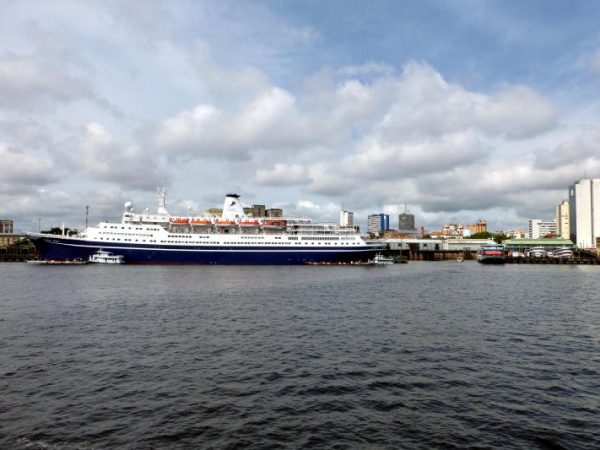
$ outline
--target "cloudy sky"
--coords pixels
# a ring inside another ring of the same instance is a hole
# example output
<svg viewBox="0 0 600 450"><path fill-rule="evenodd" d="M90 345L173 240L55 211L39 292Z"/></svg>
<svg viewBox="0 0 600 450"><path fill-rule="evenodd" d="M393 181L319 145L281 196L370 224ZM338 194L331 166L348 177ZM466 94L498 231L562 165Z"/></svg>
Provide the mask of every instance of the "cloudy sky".
<svg viewBox="0 0 600 450"><path fill-rule="evenodd" d="M91 221L120 217L124 201L132 199L138 208L154 205L154 187L167 183L169 209L174 213L220 206L225 192L238 192L246 204L261 203L284 208L287 214L336 221L340 207L352 210L363 225L369 213L384 212L396 215L407 205L419 224L433 230L448 222L471 222L484 217L492 229L524 228L529 218L553 218L555 204L567 196L567 185L579 178L600 174L600 9L593 1L309 1L164 1L136 0L120 1L0 0L0 217L14 219L19 230L62 223L79 228L84 222L85 205L90 205Z"/></svg>

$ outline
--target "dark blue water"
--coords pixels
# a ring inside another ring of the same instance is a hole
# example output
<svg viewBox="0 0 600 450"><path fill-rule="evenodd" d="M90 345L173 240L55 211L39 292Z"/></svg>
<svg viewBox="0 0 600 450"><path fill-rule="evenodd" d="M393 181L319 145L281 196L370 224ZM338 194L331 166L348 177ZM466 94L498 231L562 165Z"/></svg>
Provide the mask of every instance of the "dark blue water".
<svg viewBox="0 0 600 450"><path fill-rule="evenodd" d="M149 267L127 266L41 267L7 263L0 265L0 447L9 449L196 448L488 448L600 449L600 266L517 266L491 267L469 262L444 262L379 267Z"/></svg>

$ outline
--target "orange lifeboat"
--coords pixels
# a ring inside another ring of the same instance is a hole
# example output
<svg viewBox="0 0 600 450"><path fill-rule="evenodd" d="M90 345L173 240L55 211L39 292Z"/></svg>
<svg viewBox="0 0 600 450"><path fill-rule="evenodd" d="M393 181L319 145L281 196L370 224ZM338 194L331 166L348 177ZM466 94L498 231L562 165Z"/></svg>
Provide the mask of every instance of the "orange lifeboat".
<svg viewBox="0 0 600 450"><path fill-rule="evenodd" d="M285 220L277 219L266 219L264 223L265 226L271 228L283 228L287 225Z"/></svg>
<svg viewBox="0 0 600 450"><path fill-rule="evenodd" d="M235 226L236 224L237 223L233 220L229 220L221 219L216 221L217 226Z"/></svg>
<svg viewBox="0 0 600 450"><path fill-rule="evenodd" d="M194 225L211 225L212 223L213 222L209 219L205 218L193 218L190 222Z"/></svg>
<svg viewBox="0 0 600 450"><path fill-rule="evenodd" d="M173 224L188 224L189 222L189 218L177 217L172 217L168 220Z"/></svg>
<svg viewBox="0 0 600 450"><path fill-rule="evenodd" d="M240 225L243 226L257 226L259 225L259 221L255 219L244 219L240 220Z"/></svg>

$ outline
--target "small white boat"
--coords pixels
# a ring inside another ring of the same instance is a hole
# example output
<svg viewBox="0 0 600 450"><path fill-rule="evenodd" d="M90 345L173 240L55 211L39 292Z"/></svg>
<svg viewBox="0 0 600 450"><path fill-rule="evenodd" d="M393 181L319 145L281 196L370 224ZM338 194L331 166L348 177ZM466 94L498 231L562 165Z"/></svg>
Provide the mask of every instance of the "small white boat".
<svg viewBox="0 0 600 450"><path fill-rule="evenodd" d="M110 264L124 264L124 257L121 255L115 255L110 252L102 250L99 250L94 254L89 257L89 263Z"/></svg>
<svg viewBox="0 0 600 450"><path fill-rule="evenodd" d="M394 259L391 257L382 255L381 253L377 253L373 259L373 263L376 265L389 265L394 264Z"/></svg>

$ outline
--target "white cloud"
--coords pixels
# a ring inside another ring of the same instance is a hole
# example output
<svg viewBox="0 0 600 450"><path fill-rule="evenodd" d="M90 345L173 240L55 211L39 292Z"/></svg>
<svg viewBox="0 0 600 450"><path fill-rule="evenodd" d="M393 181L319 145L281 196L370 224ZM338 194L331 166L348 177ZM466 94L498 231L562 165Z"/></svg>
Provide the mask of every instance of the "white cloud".
<svg viewBox="0 0 600 450"><path fill-rule="evenodd" d="M69 101L82 97L93 98L93 92L86 83L76 78L60 72L48 65L42 65L37 61L23 57L18 57L14 55L8 55L0 58L0 107L21 109L26 108L40 108L40 102L47 101Z"/></svg>
<svg viewBox="0 0 600 450"><path fill-rule="evenodd" d="M85 128L83 135L79 140L78 150L71 158L70 163L73 167L83 170L83 174L99 181L106 181L118 183L122 186L134 188L152 188L163 183L165 175L153 155L143 151L138 145L133 144L125 145L116 140L100 123L88 123Z"/></svg>
<svg viewBox="0 0 600 450"><path fill-rule="evenodd" d="M502 137L512 139L521 139L531 137L548 130L557 124L557 112L551 102L527 87L521 86L506 86L499 91L488 94L469 91L456 84L448 83L437 71L425 64L410 63L406 65L402 77L396 80L394 92L394 102L381 125L381 137L393 140L416 137L440 135L472 129L491 137Z"/></svg>
<svg viewBox="0 0 600 450"><path fill-rule="evenodd" d="M402 177L414 177L424 173L433 173L450 170L454 167L471 164L486 156L486 151L473 132L467 132L445 135L439 138L426 138L416 141L404 143L390 143L373 138L358 147L357 153L345 159L342 164L342 173L355 179L386 179Z"/></svg>
<svg viewBox="0 0 600 450"><path fill-rule="evenodd" d="M281 186L285 186L304 185L310 183L311 179L306 168L299 164L293 164L289 165L284 163L277 163L271 168L259 169L256 173L254 180L258 185Z"/></svg>
<svg viewBox="0 0 600 450"><path fill-rule="evenodd" d="M284 90L274 87L259 94L235 113L227 113L211 105L200 105L192 109L183 111L163 121L159 126L153 138L158 151L163 151L172 156L204 157L229 159L246 158L251 152L262 149L285 148L296 148L313 140L309 133L304 134L302 121L297 115L294 97Z"/></svg>
<svg viewBox="0 0 600 450"><path fill-rule="evenodd" d="M59 181L59 169L49 160L10 148L5 143L0 143L0 193L9 193L31 191L34 186L42 186Z"/></svg>
<svg viewBox="0 0 600 450"><path fill-rule="evenodd" d="M342 67L337 71L340 75L344 76L348 76L352 77L364 75L392 75L395 71L392 65L383 63L379 63L374 61L370 61L366 63L359 65Z"/></svg>
<svg viewBox="0 0 600 450"><path fill-rule="evenodd" d="M561 169L565 166L574 165L580 168L587 169L593 166L597 167L600 163L600 129L594 127L590 127L581 131L581 134L574 139L571 139L561 143L553 149L538 149L534 152L535 158L535 167L541 169Z"/></svg>

